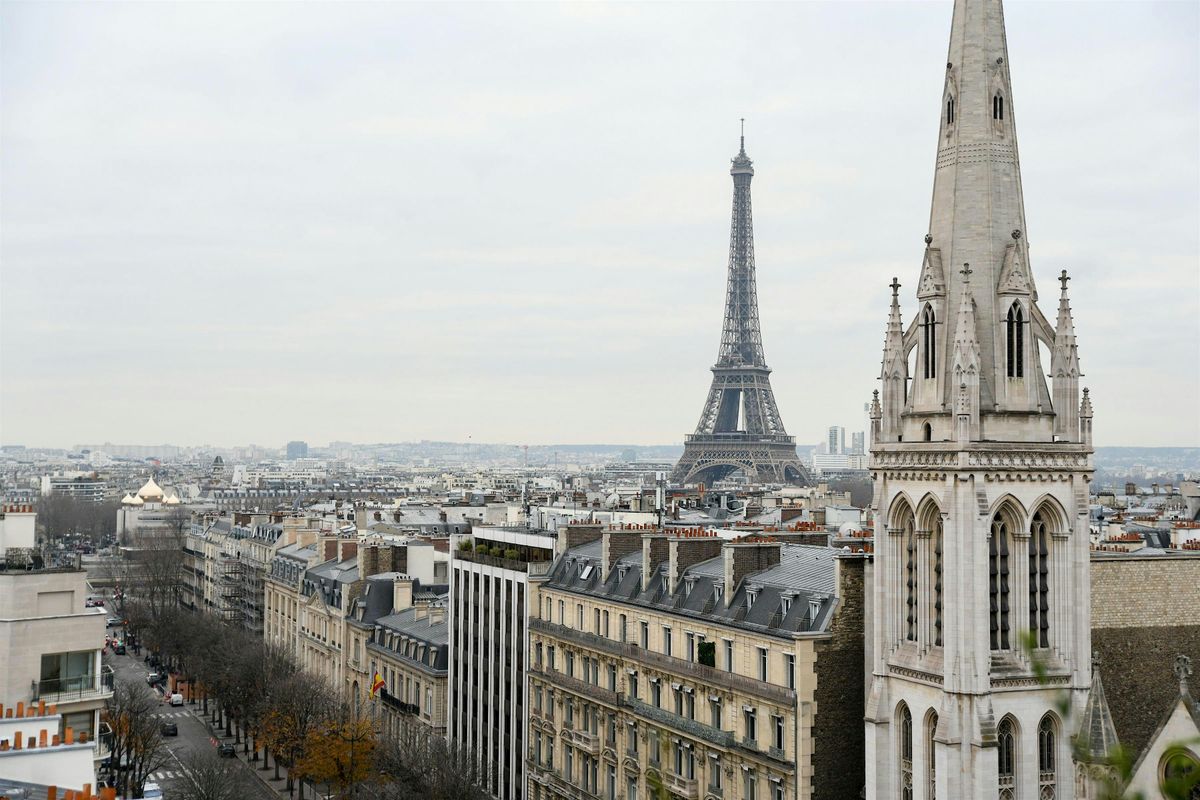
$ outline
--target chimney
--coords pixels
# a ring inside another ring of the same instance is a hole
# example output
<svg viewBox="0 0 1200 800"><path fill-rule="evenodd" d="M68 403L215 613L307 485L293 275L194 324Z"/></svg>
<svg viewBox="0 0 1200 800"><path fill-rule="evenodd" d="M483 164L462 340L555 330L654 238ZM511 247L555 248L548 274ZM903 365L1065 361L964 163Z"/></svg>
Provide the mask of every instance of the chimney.
<svg viewBox="0 0 1200 800"><path fill-rule="evenodd" d="M431 627L437 625L445 623L446 619L446 608L442 605L437 605L429 607L429 624Z"/></svg>
<svg viewBox="0 0 1200 800"><path fill-rule="evenodd" d="M354 516L355 526L360 535L366 531L367 525L367 515L366 508L364 503L356 503L354 506Z"/></svg>
<svg viewBox="0 0 1200 800"><path fill-rule="evenodd" d="M625 556L639 551L642 547L641 533L632 531L614 530L610 528L602 533L602 572L601 581L606 582L619 559Z"/></svg>
<svg viewBox="0 0 1200 800"><path fill-rule="evenodd" d="M413 579L406 577L394 579L393 586L393 608L392 612L396 613L407 609L413 606Z"/></svg>
<svg viewBox="0 0 1200 800"><path fill-rule="evenodd" d="M701 562L722 555L722 540L713 534L697 530L689 530L678 536L671 536L668 540L668 593L673 595L677 589L685 569Z"/></svg>
<svg viewBox="0 0 1200 800"><path fill-rule="evenodd" d="M654 532L642 534L642 591L646 590L652 577L661 565L667 561L669 556L668 538L665 534Z"/></svg>
<svg viewBox="0 0 1200 800"><path fill-rule="evenodd" d="M364 579L382 572L380 568L380 547L376 544L371 544L363 549L359 557L360 578Z"/></svg>
<svg viewBox="0 0 1200 800"><path fill-rule="evenodd" d="M781 553L781 544L777 541L770 541L758 535L724 543L722 548L725 601L727 607L746 576L765 570L780 563Z"/></svg>
<svg viewBox="0 0 1200 800"><path fill-rule="evenodd" d="M560 529L557 545L558 553L564 552L578 546L601 539L603 528L602 523L586 522L571 522L566 525L564 529Z"/></svg>
<svg viewBox="0 0 1200 800"><path fill-rule="evenodd" d="M357 555L357 551L358 543L357 539L344 538L338 540L338 561L344 561L353 558Z"/></svg>

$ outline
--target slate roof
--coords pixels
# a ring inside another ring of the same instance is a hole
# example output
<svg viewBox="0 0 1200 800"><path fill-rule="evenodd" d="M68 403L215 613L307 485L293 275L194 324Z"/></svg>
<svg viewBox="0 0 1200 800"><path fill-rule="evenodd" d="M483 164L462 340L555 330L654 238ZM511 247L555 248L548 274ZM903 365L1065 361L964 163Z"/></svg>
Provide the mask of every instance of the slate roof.
<svg viewBox="0 0 1200 800"><path fill-rule="evenodd" d="M441 621L431 625L427 609L410 608L397 613L381 617L376 621L377 629L369 648L389 650L403 660L421 665L432 671L446 672L448 668L448 623L443 612ZM408 647L405 638L425 647ZM388 635L392 635L392 645L387 647ZM426 615L418 620L418 611Z"/></svg>
<svg viewBox="0 0 1200 800"><path fill-rule="evenodd" d="M618 560L607 581L601 584L601 541L596 541L576 547L561 555L552 568L548 583L552 587L683 615L707 618L720 623L783 636L800 632L827 631L834 605L836 548L782 543L779 565L749 575L735 588L728 606L717 593L716 584L723 582L723 559L719 556L686 568L674 594L667 591L665 563L651 575L648 586L642 587L641 552L637 551Z"/></svg>

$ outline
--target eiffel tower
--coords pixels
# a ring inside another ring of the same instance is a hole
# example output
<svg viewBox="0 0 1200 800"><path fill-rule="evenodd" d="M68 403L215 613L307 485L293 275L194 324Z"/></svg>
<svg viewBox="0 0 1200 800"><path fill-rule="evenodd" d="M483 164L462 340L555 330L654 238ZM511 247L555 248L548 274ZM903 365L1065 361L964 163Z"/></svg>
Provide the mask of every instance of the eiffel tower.
<svg viewBox="0 0 1200 800"><path fill-rule="evenodd" d="M756 289L750 185L755 170L745 151L743 130L740 150L731 166L734 189L725 316L719 356L712 369L713 381L695 433L685 438L685 451L673 471L672 480L677 483L713 483L739 470L758 483L808 482L808 475L797 455L794 438L786 434L769 381L770 370L766 365L761 340Z"/></svg>

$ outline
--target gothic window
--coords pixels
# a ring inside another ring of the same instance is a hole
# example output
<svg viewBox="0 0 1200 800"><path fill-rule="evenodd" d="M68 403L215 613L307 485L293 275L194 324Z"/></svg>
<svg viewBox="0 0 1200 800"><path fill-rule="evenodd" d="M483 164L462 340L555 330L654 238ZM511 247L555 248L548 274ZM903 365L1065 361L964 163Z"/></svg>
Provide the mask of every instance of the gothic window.
<svg viewBox="0 0 1200 800"><path fill-rule="evenodd" d="M943 557L943 522L939 515L933 531L933 567L932 571L933 589L932 595L933 601L934 646L943 646L943 608L942 585Z"/></svg>
<svg viewBox="0 0 1200 800"><path fill-rule="evenodd" d="M1029 629L1039 647L1049 647L1048 563L1049 549L1049 530L1040 510L1033 518L1028 548L1029 562Z"/></svg>
<svg viewBox="0 0 1200 800"><path fill-rule="evenodd" d="M1008 312L1006 324L1007 358L1007 377L1023 377L1023 362L1024 348L1023 344L1024 330L1023 312L1020 303L1014 302Z"/></svg>
<svg viewBox="0 0 1200 800"><path fill-rule="evenodd" d="M923 433L924 441L932 441L932 430L931 423L927 422L923 426Z"/></svg>
<svg viewBox="0 0 1200 800"><path fill-rule="evenodd" d="M912 716L907 705L901 704L899 711L899 729L900 739L899 744L900 766L900 800L914 800L913 769Z"/></svg>
<svg viewBox="0 0 1200 800"><path fill-rule="evenodd" d="M935 313L931 306L926 305L922 315L921 327L922 329L923 377L927 379L935 377L936 372L935 349L935 336L936 324Z"/></svg>
<svg viewBox="0 0 1200 800"><path fill-rule="evenodd" d="M999 758L998 793L999 800L1015 800L1016 756L1015 731L1013 722L1011 718L1005 717L998 727L998 754Z"/></svg>
<svg viewBox="0 0 1200 800"><path fill-rule="evenodd" d="M1010 608L1009 587L1010 572L1009 563L1009 530L1006 521L998 515L992 522L989 546L989 583L991 650L1007 650L1010 646L1009 631L1010 627L1009 612Z"/></svg>
<svg viewBox="0 0 1200 800"><path fill-rule="evenodd" d="M1057 781L1057 764L1055 724L1050 715L1045 715L1039 724L1038 733L1039 794L1037 800L1055 800Z"/></svg>
<svg viewBox="0 0 1200 800"><path fill-rule="evenodd" d="M999 121L1004 120L1004 99L1002 94L996 93L993 98L993 119Z"/></svg>
<svg viewBox="0 0 1200 800"><path fill-rule="evenodd" d="M931 711L927 716L927 722L925 744L925 754L928 790L927 795L927 800L936 800L936 750L934 738L938 722L938 714Z"/></svg>
<svg viewBox="0 0 1200 800"><path fill-rule="evenodd" d="M953 125L955 121L955 101L952 95L947 98L946 115L946 121L948 125Z"/></svg>
<svg viewBox="0 0 1200 800"><path fill-rule="evenodd" d="M910 641L916 641L918 637L918 595L917 591L918 575L916 538L911 516L905 527L904 535L906 555L905 575L906 589L906 633L905 638Z"/></svg>

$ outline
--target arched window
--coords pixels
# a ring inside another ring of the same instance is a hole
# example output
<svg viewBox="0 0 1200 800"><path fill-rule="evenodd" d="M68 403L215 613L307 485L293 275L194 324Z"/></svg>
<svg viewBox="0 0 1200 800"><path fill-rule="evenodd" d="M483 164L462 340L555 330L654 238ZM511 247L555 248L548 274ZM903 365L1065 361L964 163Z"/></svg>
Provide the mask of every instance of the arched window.
<svg viewBox="0 0 1200 800"><path fill-rule="evenodd" d="M993 98L993 119L999 121L1004 119L1004 99L1002 94L996 93Z"/></svg>
<svg viewBox="0 0 1200 800"><path fill-rule="evenodd" d="M1048 714L1042 718L1038 728L1039 800L1056 800L1057 777L1056 728L1054 720Z"/></svg>
<svg viewBox="0 0 1200 800"><path fill-rule="evenodd" d="M935 351L936 347L935 340L936 324L935 313L930 305L926 305L922 315L921 328L922 326L923 366L923 377L927 379L935 377L936 371Z"/></svg>
<svg viewBox="0 0 1200 800"><path fill-rule="evenodd" d="M1180 792L1186 787L1191 787L1187 796L1189 800L1200 800L1200 782L1196 782L1197 776L1200 772L1200 762L1188 751L1181 748L1173 748L1163 756L1160 766L1160 787L1164 792L1171 791Z"/></svg>
<svg viewBox="0 0 1200 800"><path fill-rule="evenodd" d="M1048 580L1049 530L1041 511L1034 514L1032 521L1028 547L1029 563L1029 629L1040 647L1049 647L1049 601Z"/></svg>
<svg viewBox="0 0 1200 800"><path fill-rule="evenodd" d="M906 633L905 638L910 641L918 641L918 578L917 547L913 521L910 514L904 532L906 556L905 572L906 594Z"/></svg>
<svg viewBox="0 0 1200 800"><path fill-rule="evenodd" d="M1001 721L997 731L999 767L998 773L998 794L999 800L1015 800L1016 757L1015 728L1011 718L1007 717Z"/></svg>
<svg viewBox="0 0 1200 800"><path fill-rule="evenodd" d="M1010 604L1009 595L1010 570L1009 565L1009 526L1002 516L997 515L992 522L989 546L989 581L991 650L1007 650L1010 646L1009 630L1010 626L1009 615Z"/></svg>
<svg viewBox="0 0 1200 800"><path fill-rule="evenodd" d="M935 646L943 646L943 609L942 586L943 552L943 522L939 514L933 532L933 567L932 571L933 591L934 642Z"/></svg>
<svg viewBox="0 0 1200 800"><path fill-rule="evenodd" d="M901 704L899 711L899 723L898 727L900 736L899 745L900 767L900 794L901 800L914 800L913 767L912 716L906 704Z"/></svg>
<svg viewBox="0 0 1200 800"><path fill-rule="evenodd" d="M1006 324L1007 358L1007 377L1023 377L1023 343L1024 329L1023 310L1018 302L1014 302L1008 312Z"/></svg>
<svg viewBox="0 0 1200 800"><path fill-rule="evenodd" d="M948 125L953 125L955 121L955 100L952 95L947 98L946 115L946 121Z"/></svg>
<svg viewBox="0 0 1200 800"><path fill-rule="evenodd" d="M927 422L923 424L923 435L924 441L932 441L932 430L931 423Z"/></svg>
<svg viewBox="0 0 1200 800"><path fill-rule="evenodd" d="M927 716L925 744L925 754L928 790L927 795L928 800L936 800L936 749L934 739L938 722L938 716L936 712L931 711Z"/></svg>

